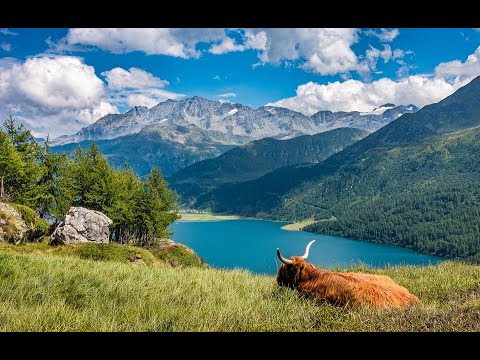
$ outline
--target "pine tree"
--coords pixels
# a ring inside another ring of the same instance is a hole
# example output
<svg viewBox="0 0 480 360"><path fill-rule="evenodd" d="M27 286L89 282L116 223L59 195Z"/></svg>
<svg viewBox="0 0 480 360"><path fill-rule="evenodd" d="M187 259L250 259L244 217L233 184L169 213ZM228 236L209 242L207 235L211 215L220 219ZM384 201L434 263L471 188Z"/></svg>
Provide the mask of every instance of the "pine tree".
<svg viewBox="0 0 480 360"><path fill-rule="evenodd" d="M71 163L65 153L60 154L52 153L48 136L43 146L40 165L42 170L42 174L40 182L41 190L41 194L37 203L38 210L42 218L49 216L53 216L57 222L62 218L74 201L74 193L71 174Z"/></svg>
<svg viewBox="0 0 480 360"><path fill-rule="evenodd" d="M154 166L152 169L145 182L146 210L149 215L150 230L154 233L156 237L166 237L171 235L168 229L169 225L179 218L178 211L176 194L168 188L168 184L163 177L158 167Z"/></svg>
<svg viewBox="0 0 480 360"><path fill-rule="evenodd" d="M41 169L38 163L41 155L41 150L39 146L32 135L30 130L26 129L23 124L16 125L16 121L10 113L8 119L3 123L12 144L23 161L21 172L21 178L18 179L13 195L16 201L29 206L35 208L38 200L42 196L40 183L41 173Z"/></svg>
<svg viewBox="0 0 480 360"><path fill-rule="evenodd" d="M24 170L25 164L6 133L0 130L0 177L2 180L2 192L0 201L6 199L4 198L10 197L15 199L17 194L16 191L22 184L24 177Z"/></svg>

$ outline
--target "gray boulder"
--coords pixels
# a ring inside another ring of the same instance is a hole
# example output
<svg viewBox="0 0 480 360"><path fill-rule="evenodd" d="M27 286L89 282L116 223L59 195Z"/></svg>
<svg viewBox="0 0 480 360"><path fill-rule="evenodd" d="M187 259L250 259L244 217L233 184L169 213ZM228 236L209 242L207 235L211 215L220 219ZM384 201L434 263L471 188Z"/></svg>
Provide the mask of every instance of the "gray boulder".
<svg viewBox="0 0 480 360"><path fill-rule="evenodd" d="M14 208L8 204L0 202L0 241L7 242L12 242L16 244L20 243L25 238L27 234L30 229L23 219L21 214Z"/></svg>
<svg viewBox="0 0 480 360"><path fill-rule="evenodd" d="M65 216L64 220L59 225L51 236L51 243L62 244L70 244L82 242L105 243L109 243L109 226L114 222L104 214L98 211L91 210L81 207L71 207Z"/></svg>

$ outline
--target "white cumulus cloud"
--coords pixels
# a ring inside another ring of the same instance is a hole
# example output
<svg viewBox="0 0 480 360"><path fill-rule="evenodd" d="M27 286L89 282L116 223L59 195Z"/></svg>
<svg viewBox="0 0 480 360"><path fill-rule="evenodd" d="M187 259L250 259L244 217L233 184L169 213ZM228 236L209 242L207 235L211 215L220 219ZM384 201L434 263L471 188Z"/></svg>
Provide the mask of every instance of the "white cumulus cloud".
<svg viewBox="0 0 480 360"><path fill-rule="evenodd" d="M146 89L125 90L115 93L113 96L112 102L117 103L124 106L127 105L130 107L135 106L141 106L152 107L168 99L177 99L185 96L186 95L168 91L163 89L151 88L144 88Z"/></svg>
<svg viewBox="0 0 480 360"><path fill-rule="evenodd" d="M247 49L251 49L264 50L266 49L267 41L267 35L265 31L260 31L256 33L251 30L246 29L245 34L245 48Z"/></svg>
<svg viewBox="0 0 480 360"><path fill-rule="evenodd" d="M58 51L79 50L91 47L95 47L115 53L119 54L140 51L150 55L165 55L183 58L198 58L201 54L196 48L198 44L203 42L208 43L222 40L226 37L224 29L192 29L148 28L71 28L65 37L55 44L51 44L54 49Z"/></svg>
<svg viewBox="0 0 480 360"><path fill-rule="evenodd" d="M367 61L368 65L372 70L376 70L377 66L377 62L379 58L383 59L384 63L385 63L389 62L393 55L391 48L389 45L384 45L384 49L380 50L371 46L369 47L371 48L366 51L365 57ZM401 55L400 54L397 50L394 51L397 51L397 55Z"/></svg>
<svg viewBox="0 0 480 360"><path fill-rule="evenodd" d="M48 41L51 47L50 51L57 52L90 50L97 48L117 54L139 51L151 55L165 55L187 59L199 58L204 51L216 55L250 50L257 52L259 61L251 66L255 67L267 64L293 66L297 66L307 71L323 75L341 74L345 77L349 77L348 73L353 71L365 74L372 70L365 61L359 61L359 57L363 58L367 55L354 53L352 46L364 35L377 37L383 42L392 42L399 33L398 29L361 30L345 28L289 28L237 29L206 28L202 29L185 28L181 29L161 28L71 28L66 36L55 43ZM200 44L207 44L201 48Z"/></svg>
<svg viewBox="0 0 480 360"><path fill-rule="evenodd" d="M209 52L216 55L223 54L229 52L239 51L243 51L245 48L243 45L237 44L233 41L235 40L229 37L225 37L219 44L215 44L210 47Z"/></svg>
<svg viewBox="0 0 480 360"><path fill-rule="evenodd" d="M119 113L118 108L107 101L100 100L99 104L95 105L91 108L87 108L76 110L63 109L58 112L53 114L43 113L20 113L20 115L15 114L14 117L24 123L28 128L32 129L32 133L36 136L45 137L49 135L51 139L60 135L68 134L72 134L76 132L81 128L94 122L105 115L110 114Z"/></svg>
<svg viewBox="0 0 480 360"><path fill-rule="evenodd" d="M463 82L467 81L480 74L480 45L474 53L468 56L466 62L461 62L460 60L456 60L439 64L435 69L436 75L445 78L451 82Z"/></svg>
<svg viewBox="0 0 480 360"><path fill-rule="evenodd" d="M141 69L133 67L127 70L119 67L101 73L105 78L108 84L108 88L110 91L111 101L117 105L126 107L139 106L153 107L160 102L169 99L176 99L185 95L165 90L164 87L169 84L169 81L160 79L152 74Z"/></svg>
<svg viewBox="0 0 480 360"><path fill-rule="evenodd" d="M95 75L94 68L83 63L80 58L67 56L51 56L28 58L24 63L12 61L0 63L0 99L4 102L14 103L20 101L27 105L50 112L55 112L61 109L74 110L91 107L99 102L104 90L102 81Z"/></svg>
<svg viewBox="0 0 480 360"><path fill-rule="evenodd" d="M23 120L37 135L45 135L49 133L54 136L62 134L63 131L74 132L81 127L89 124L109 112L118 112L117 108L104 99L104 84L95 74L94 68L85 64L80 58L69 56L43 56L28 58L24 63L12 58L0 58L0 103L1 107L0 116L5 118L7 113L11 112Z"/></svg>
<svg viewBox="0 0 480 360"><path fill-rule="evenodd" d="M351 48L352 45L358 41L357 29L340 28L340 29L317 28L313 29L303 28L276 28L274 29L265 29L249 30L246 42L253 45L262 50L259 54L260 64L264 64L269 63L278 64L282 62L300 61L303 69L324 75L331 75L359 69L357 57Z"/></svg>
<svg viewBox="0 0 480 360"><path fill-rule="evenodd" d="M29 127L37 137L49 135L53 137L65 134L71 134L92 123L108 113L119 113L118 106L129 107L140 105L151 107L162 101L184 96L164 89L169 83L141 69L133 67L127 70L118 67L102 73L106 80L108 86L96 75L93 67L85 64L81 58L72 56L47 56L29 57L23 62L11 57L0 58L0 117L5 119L10 112Z"/></svg>
<svg viewBox="0 0 480 360"><path fill-rule="evenodd" d="M163 80L139 68L131 67L128 71L119 67L114 68L114 69L100 73L106 78L109 88L113 90L125 89L127 88L140 89L144 88L157 87L161 88L170 83L166 80Z"/></svg>
<svg viewBox="0 0 480 360"><path fill-rule="evenodd" d="M451 94L457 88L442 79L435 79L419 76L411 76L403 80L395 81L387 78L383 78L369 83L351 79L343 82L336 81L325 85L311 82L301 85L297 88L295 97L284 99L274 103L271 105L286 107L303 113L307 115L311 115L321 110L342 111L355 111L368 112L385 103L404 104L414 104L420 107L430 103L436 102Z"/></svg>
<svg viewBox="0 0 480 360"><path fill-rule="evenodd" d="M435 69L435 73L431 75L415 75L396 80L384 78L368 83L357 80L338 81L322 84L311 82L298 86L296 96L280 100L269 105L281 106L310 115L321 110L344 111L358 111L367 112L385 103L404 104L404 105L413 104L420 107L437 102L449 95L459 88L467 83L480 74L480 47L464 61L456 60L439 64Z"/></svg>
<svg viewBox="0 0 480 360"><path fill-rule="evenodd" d="M394 40L399 34L399 30L395 28L390 30L383 28L382 28L377 31L372 29L369 29L363 32L367 35L376 37L381 41L386 42L390 42Z"/></svg>

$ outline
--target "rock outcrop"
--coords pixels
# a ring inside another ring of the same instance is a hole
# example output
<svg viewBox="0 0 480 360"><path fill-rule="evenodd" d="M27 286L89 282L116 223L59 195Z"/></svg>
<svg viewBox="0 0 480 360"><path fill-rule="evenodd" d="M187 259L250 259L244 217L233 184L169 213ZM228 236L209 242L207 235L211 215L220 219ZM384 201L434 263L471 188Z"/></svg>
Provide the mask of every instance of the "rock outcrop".
<svg viewBox="0 0 480 360"><path fill-rule="evenodd" d="M11 242L17 244L21 242L25 238L27 234L30 229L23 219L21 213L14 208L6 203L0 202L0 241L7 242Z"/></svg>
<svg viewBox="0 0 480 360"><path fill-rule="evenodd" d="M71 207L65 216L64 220L59 225L51 236L51 243L56 244L70 244L82 242L105 243L109 243L109 227L112 223L112 220L99 211L91 210L81 207Z"/></svg>

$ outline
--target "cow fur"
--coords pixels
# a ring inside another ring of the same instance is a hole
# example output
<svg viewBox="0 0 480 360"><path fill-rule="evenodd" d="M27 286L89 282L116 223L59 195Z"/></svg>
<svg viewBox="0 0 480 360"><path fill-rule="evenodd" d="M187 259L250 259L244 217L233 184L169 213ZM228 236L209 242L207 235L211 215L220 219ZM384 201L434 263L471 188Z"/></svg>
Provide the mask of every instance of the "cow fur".
<svg viewBox="0 0 480 360"><path fill-rule="evenodd" d="M277 283L281 286L285 286L296 290L301 294L307 297L322 301L325 301L334 305L347 307L354 306L363 306L377 308L398 308L419 303L419 299L405 288L397 284L389 276L350 272L333 272L315 268L315 266L305 261L302 257L296 256L290 258L294 263L290 265L282 263L277 275Z"/></svg>

